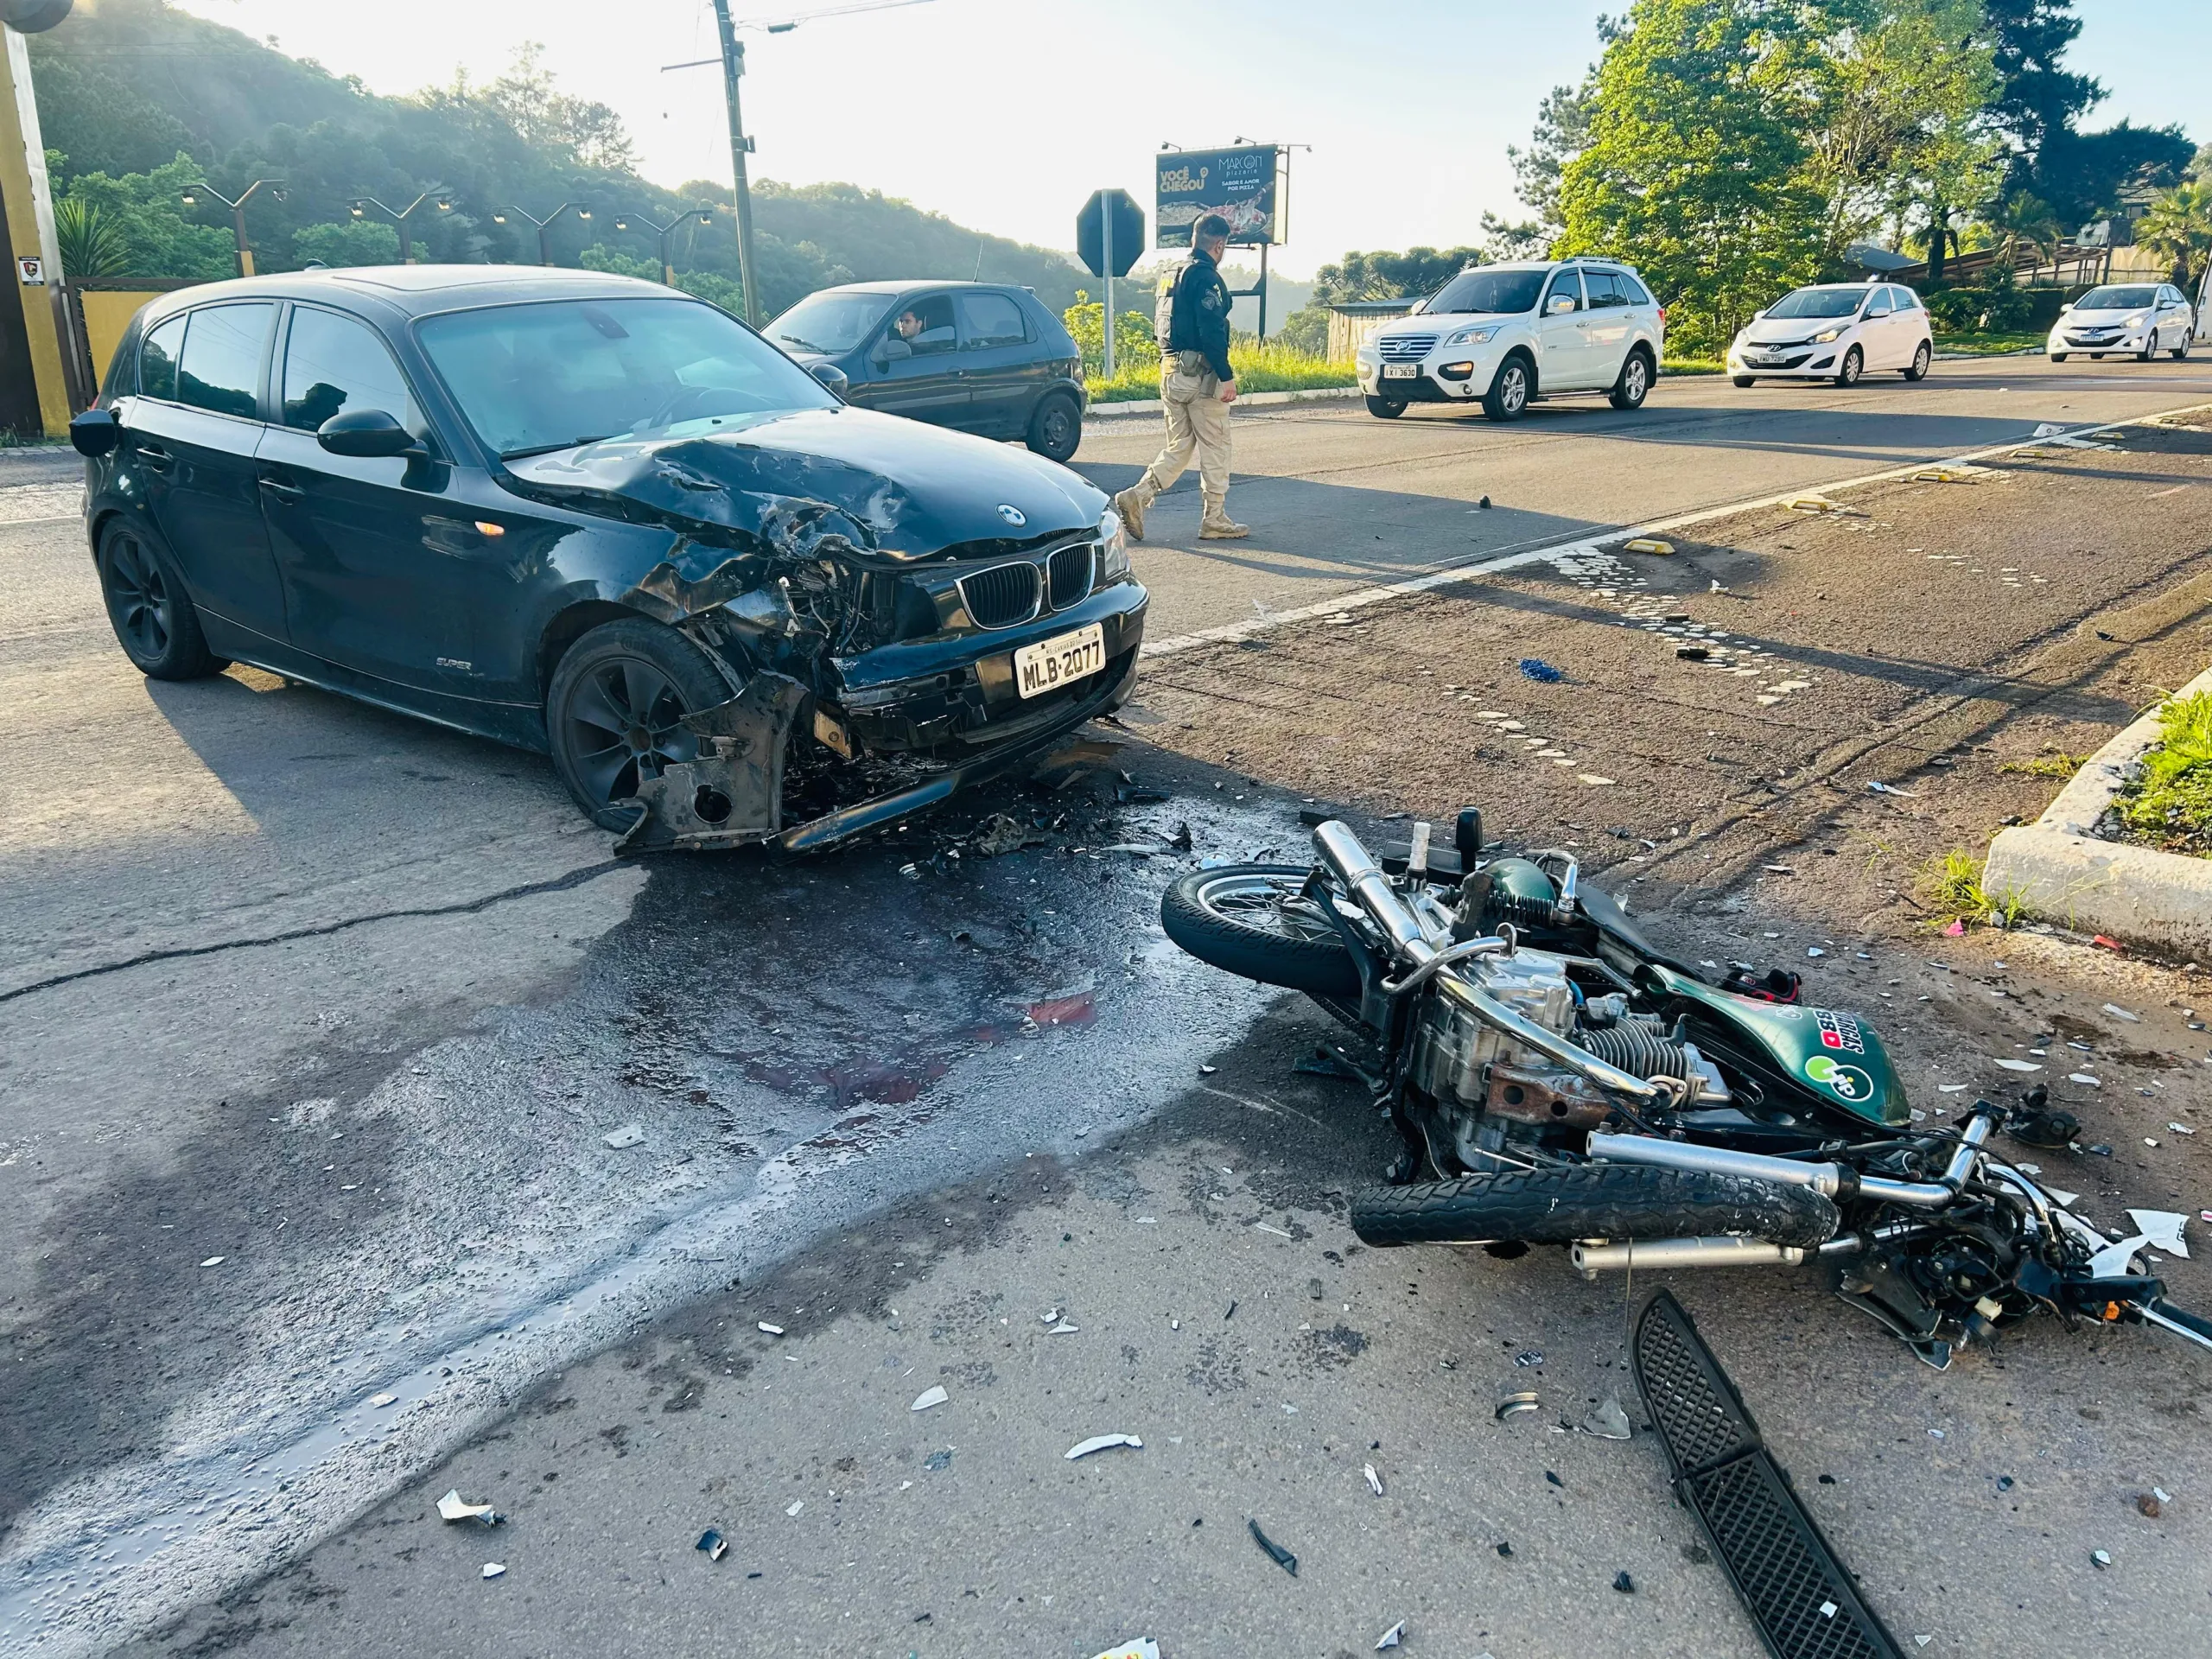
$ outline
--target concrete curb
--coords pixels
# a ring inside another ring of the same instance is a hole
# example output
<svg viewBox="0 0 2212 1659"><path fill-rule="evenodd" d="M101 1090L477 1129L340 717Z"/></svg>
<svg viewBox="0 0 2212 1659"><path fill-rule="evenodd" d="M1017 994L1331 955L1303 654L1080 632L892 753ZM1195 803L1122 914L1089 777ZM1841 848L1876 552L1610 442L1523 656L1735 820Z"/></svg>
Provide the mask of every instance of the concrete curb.
<svg viewBox="0 0 2212 1659"><path fill-rule="evenodd" d="M1321 388L1240 394L1232 408L1270 407L1300 403L1354 399L1361 395L1357 385L1344 387ZM1157 398L1090 404L1085 413L1085 422L1130 416L1158 416L1161 411L1162 403Z"/></svg>
<svg viewBox="0 0 2212 1659"><path fill-rule="evenodd" d="M2092 831L2144 753L2158 742L2161 722L2155 709L2132 723L2094 753L2033 825L2002 830L1993 840L1983 876L1984 889L1993 895L2017 894L2035 914L2074 930L2179 951L2201 959L2212 958L2212 861L2099 839ZM2177 696L2212 690L2212 668L2182 687Z"/></svg>

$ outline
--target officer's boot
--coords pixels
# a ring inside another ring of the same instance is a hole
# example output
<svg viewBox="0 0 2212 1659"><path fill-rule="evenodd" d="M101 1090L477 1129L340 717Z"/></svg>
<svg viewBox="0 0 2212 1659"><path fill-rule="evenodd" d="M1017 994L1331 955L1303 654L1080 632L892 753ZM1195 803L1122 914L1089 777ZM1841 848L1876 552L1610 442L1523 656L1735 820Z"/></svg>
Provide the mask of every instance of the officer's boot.
<svg viewBox="0 0 2212 1659"><path fill-rule="evenodd" d="M1200 539L1239 539L1249 535L1249 526L1230 518L1225 507L1225 496L1204 494L1204 508L1199 533Z"/></svg>
<svg viewBox="0 0 2212 1659"><path fill-rule="evenodd" d="M1136 484L1114 496L1112 505L1122 522L1129 539L1140 543L1144 540L1144 515L1151 498L1151 476L1148 470Z"/></svg>

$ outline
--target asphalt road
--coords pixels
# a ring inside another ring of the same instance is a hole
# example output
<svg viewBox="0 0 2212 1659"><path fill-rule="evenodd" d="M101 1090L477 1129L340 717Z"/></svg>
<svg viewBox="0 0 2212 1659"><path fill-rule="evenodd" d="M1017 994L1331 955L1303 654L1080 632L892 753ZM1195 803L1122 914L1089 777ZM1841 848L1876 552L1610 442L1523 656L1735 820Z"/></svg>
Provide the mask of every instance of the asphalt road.
<svg viewBox="0 0 2212 1659"><path fill-rule="evenodd" d="M1200 856L1296 856L1295 796L1264 798L1237 775L1138 750L1135 771L1173 801L1119 806L1108 780L1052 798L1010 790L876 846L791 867L741 858L621 864L574 817L543 762L245 671L187 686L149 685L108 638L65 484L0 467L0 739L24 760L0 780L0 1649L95 1652L259 1574L410 1481L573 1362L733 1281L753 1285L886 1207L985 1179L1019 1154L1068 1160L1182 1099L1200 1060L1235 1052L1268 1003L1179 958L1155 931L1157 865L1103 850L1192 825ZM1155 594L1155 638L1524 545L2024 437L2038 422L2085 423L2212 397L2196 365L1966 365L1923 386L1841 394L1672 382L1639 417L1570 403L1509 429L1415 416L1391 426L1336 408L1254 415L1238 427L1248 475L1232 499L1254 540L1179 550L1196 500L1168 497L1139 563ZM966 824L1002 805L1031 820L1047 849L987 864L950 856ZM1147 423L1087 436L1084 461L1109 486L1133 475L1154 442ZM617 1150L604 1135L633 1122L644 1141ZM372 1623L359 1650L397 1645Z"/></svg>
<svg viewBox="0 0 2212 1659"><path fill-rule="evenodd" d="M1147 634L1153 643L1318 603L1352 590L1630 526L2022 441L2043 424L2092 425L2212 400L2212 359L2049 363L2040 358L1940 361L1929 378L1915 385L1885 374L1853 389L1768 383L1738 390L1722 376L1662 378L1643 410L1624 415L1593 396L1537 404L1520 423L1493 425L1476 412L1417 405L1395 423L1374 419L1354 402L1256 408L1235 413L1230 511L1254 531L1239 543L1198 542L1197 478L1191 473L1152 510L1136 568L1155 594ZM1109 492L1131 484L1160 448L1157 416L1096 418L1087 423L1077 467Z"/></svg>

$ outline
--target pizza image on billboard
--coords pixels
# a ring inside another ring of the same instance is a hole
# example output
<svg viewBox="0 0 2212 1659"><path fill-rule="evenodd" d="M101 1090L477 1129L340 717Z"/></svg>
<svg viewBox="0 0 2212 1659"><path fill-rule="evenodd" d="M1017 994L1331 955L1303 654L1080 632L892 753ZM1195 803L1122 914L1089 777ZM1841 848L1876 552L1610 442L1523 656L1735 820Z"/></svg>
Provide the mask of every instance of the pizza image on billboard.
<svg viewBox="0 0 2212 1659"><path fill-rule="evenodd" d="M1230 242L1247 245L1277 243L1277 184L1279 149L1274 146L1249 146L1217 150L1161 152L1156 158L1156 247L1188 246L1193 223L1206 213L1219 213L1230 222Z"/></svg>

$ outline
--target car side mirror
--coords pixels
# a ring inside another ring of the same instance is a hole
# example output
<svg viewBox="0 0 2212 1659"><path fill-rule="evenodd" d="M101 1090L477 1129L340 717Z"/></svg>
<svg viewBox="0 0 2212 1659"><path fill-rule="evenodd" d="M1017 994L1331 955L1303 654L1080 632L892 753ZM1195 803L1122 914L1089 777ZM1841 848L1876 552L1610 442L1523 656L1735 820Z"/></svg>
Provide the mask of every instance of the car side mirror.
<svg viewBox="0 0 2212 1659"><path fill-rule="evenodd" d="M809 372L823 385L842 399L849 389L849 378L842 370L826 361L809 365Z"/></svg>
<svg viewBox="0 0 2212 1659"><path fill-rule="evenodd" d="M2060 308L2060 314L2064 315L2071 312L2075 308L2072 302L2063 303Z"/></svg>
<svg viewBox="0 0 2212 1659"><path fill-rule="evenodd" d="M1579 308L1575 297L1570 295L1562 294L1554 296L1548 304L1547 315L1556 315L1574 312Z"/></svg>
<svg viewBox="0 0 2212 1659"><path fill-rule="evenodd" d="M112 410L95 408L87 410L73 417L69 424L69 435L73 447L80 454L89 458L96 458L109 454L118 447L122 436L122 429Z"/></svg>
<svg viewBox="0 0 2212 1659"><path fill-rule="evenodd" d="M394 416L380 409L346 411L327 420L317 430L318 444L329 454L353 458L391 458L423 454L421 445Z"/></svg>

